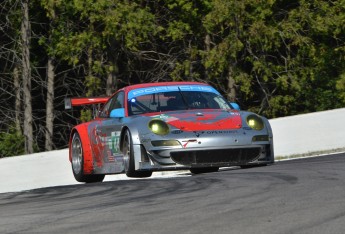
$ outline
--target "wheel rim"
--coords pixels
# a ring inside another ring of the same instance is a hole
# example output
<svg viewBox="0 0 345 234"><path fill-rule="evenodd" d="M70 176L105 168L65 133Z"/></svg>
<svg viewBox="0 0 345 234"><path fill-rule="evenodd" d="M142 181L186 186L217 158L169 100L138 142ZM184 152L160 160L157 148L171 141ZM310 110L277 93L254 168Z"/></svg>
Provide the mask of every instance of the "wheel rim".
<svg viewBox="0 0 345 234"><path fill-rule="evenodd" d="M72 146L72 167L73 171L75 174L79 174L81 172L82 164L82 160L83 154L81 142L78 136L73 139Z"/></svg>
<svg viewBox="0 0 345 234"><path fill-rule="evenodd" d="M131 154L130 149L130 138L128 132L127 133L124 140L124 145L123 156L125 171L127 172L129 168L130 152Z"/></svg>

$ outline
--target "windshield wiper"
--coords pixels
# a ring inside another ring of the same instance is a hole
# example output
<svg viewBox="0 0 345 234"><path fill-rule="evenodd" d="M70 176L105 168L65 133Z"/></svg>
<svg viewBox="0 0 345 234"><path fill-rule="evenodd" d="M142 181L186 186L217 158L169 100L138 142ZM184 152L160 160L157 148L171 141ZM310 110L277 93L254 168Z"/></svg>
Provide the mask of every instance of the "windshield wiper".
<svg viewBox="0 0 345 234"><path fill-rule="evenodd" d="M182 99L183 101L188 110L192 109L189 105L184 95L183 95L181 90L179 86L178 88L180 95L181 93Z"/></svg>

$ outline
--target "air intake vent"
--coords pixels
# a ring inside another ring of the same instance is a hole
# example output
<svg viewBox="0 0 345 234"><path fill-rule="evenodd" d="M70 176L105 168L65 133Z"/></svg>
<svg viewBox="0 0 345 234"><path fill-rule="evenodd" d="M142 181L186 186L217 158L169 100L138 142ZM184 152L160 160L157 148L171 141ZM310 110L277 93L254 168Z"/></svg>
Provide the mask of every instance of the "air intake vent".
<svg viewBox="0 0 345 234"><path fill-rule="evenodd" d="M171 152L171 157L176 163L188 166L199 165L207 166L208 165L214 165L225 166L238 165L245 164L254 160L260 156L261 147L257 147L255 148L243 148L229 149L209 150L185 151Z"/></svg>

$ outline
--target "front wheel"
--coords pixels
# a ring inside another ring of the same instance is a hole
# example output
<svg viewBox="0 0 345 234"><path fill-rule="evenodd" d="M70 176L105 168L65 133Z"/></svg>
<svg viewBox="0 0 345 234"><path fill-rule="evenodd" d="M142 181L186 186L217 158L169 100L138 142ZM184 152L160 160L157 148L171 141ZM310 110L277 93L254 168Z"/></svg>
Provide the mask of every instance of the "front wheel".
<svg viewBox="0 0 345 234"><path fill-rule="evenodd" d="M135 177L140 178L145 177L149 177L152 175L152 171L136 171L135 168L134 152L133 147L132 139L131 134L129 130L126 130L123 142L123 146L122 149L124 157L124 163L126 175L129 177Z"/></svg>
<svg viewBox="0 0 345 234"><path fill-rule="evenodd" d="M82 143L79 135L77 132L73 135L71 148L72 164L72 168L73 174L75 178L78 182L92 183L97 182L102 182L105 176L106 175L97 175L99 174L93 175L85 175L84 172L84 156L83 152Z"/></svg>
<svg viewBox="0 0 345 234"><path fill-rule="evenodd" d="M206 173L217 172L219 169L219 167L207 167L205 168L191 168L190 171L191 173L196 174Z"/></svg>

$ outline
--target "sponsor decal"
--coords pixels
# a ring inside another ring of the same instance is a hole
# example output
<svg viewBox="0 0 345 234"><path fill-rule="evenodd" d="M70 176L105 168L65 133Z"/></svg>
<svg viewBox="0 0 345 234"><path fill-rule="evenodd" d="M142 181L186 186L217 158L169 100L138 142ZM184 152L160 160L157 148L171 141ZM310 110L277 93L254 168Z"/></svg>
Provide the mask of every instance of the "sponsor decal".
<svg viewBox="0 0 345 234"><path fill-rule="evenodd" d="M236 131L230 130L229 131L223 130L224 131L221 130L219 131L206 131L206 134L234 134L239 132L235 130Z"/></svg>
<svg viewBox="0 0 345 234"><path fill-rule="evenodd" d="M133 90L131 90L128 94L128 99L131 100L132 98L144 95L158 93L164 92L183 91L195 91L210 92L215 93L219 95L219 92L212 87L211 86L197 85L180 85L182 86L176 85L172 85L174 86L161 86L146 88L141 88Z"/></svg>
<svg viewBox="0 0 345 234"><path fill-rule="evenodd" d="M193 131L193 132L196 136L197 137L198 137L206 132L203 131L199 132Z"/></svg>
<svg viewBox="0 0 345 234"><path fill-rule="evenodd" d="M194 133L196 137L200 137L200 135L208 134L209 135L224 134L236 134L239 132L236 130L214 130L212 131L193 131L193 133Z"/></svg>
<svg viewBox="0 0 345 234"><path fill-rule="evenodd" d="M152 116L152 119L158 118L159 119L168 123L169 123L169 121L179 120L179 119L173 116L166 114L159 114L161 115L156 115Z"/></svg>
<svg viewBox="0 0 345 234"><path fill-rule="evenodd" d="M192 142L193 143L198 141L195 139L189 139L191 140L186 140L181 142L185 142L185 144L183 144L183 148L186 148L188 144Z"/></svg>
<svg viewBox="0 0 345 234"><path fill-rule="evenodd" d="M113 156L111 151L109 150L107 151L108 161L111 162L115 162L115 157Z"/></svg>
<svg viewBox="0 0 345 234"><path fill-rule="evenodd" d="M184 132L181 130L172 130L171 133L174 134L180 134Z"/></svg>
<svg viewBox="0 0 345 234"><path fill-rule="evenodd" d="M152 116L158 118L164 121L165 121L170 118L172 117L166 114L162 114L160 115Z"/></svg>
<svg viewBox="0 0 345 234"><path fill-rule="evenodd" d="M107 139L108 146L109 148L113 153L114 154L120 153L119 145L120 139L120 131L114 131L116 132L111 132L111 136L109 138L111 139Z"/></svg>
<svg viewBox="0 0 345 234"><path fill-rule="evenodd" d="M232 110L228 112L230 113L228 114L236 116L240 116L240 113L236 110Z"/></svg>

